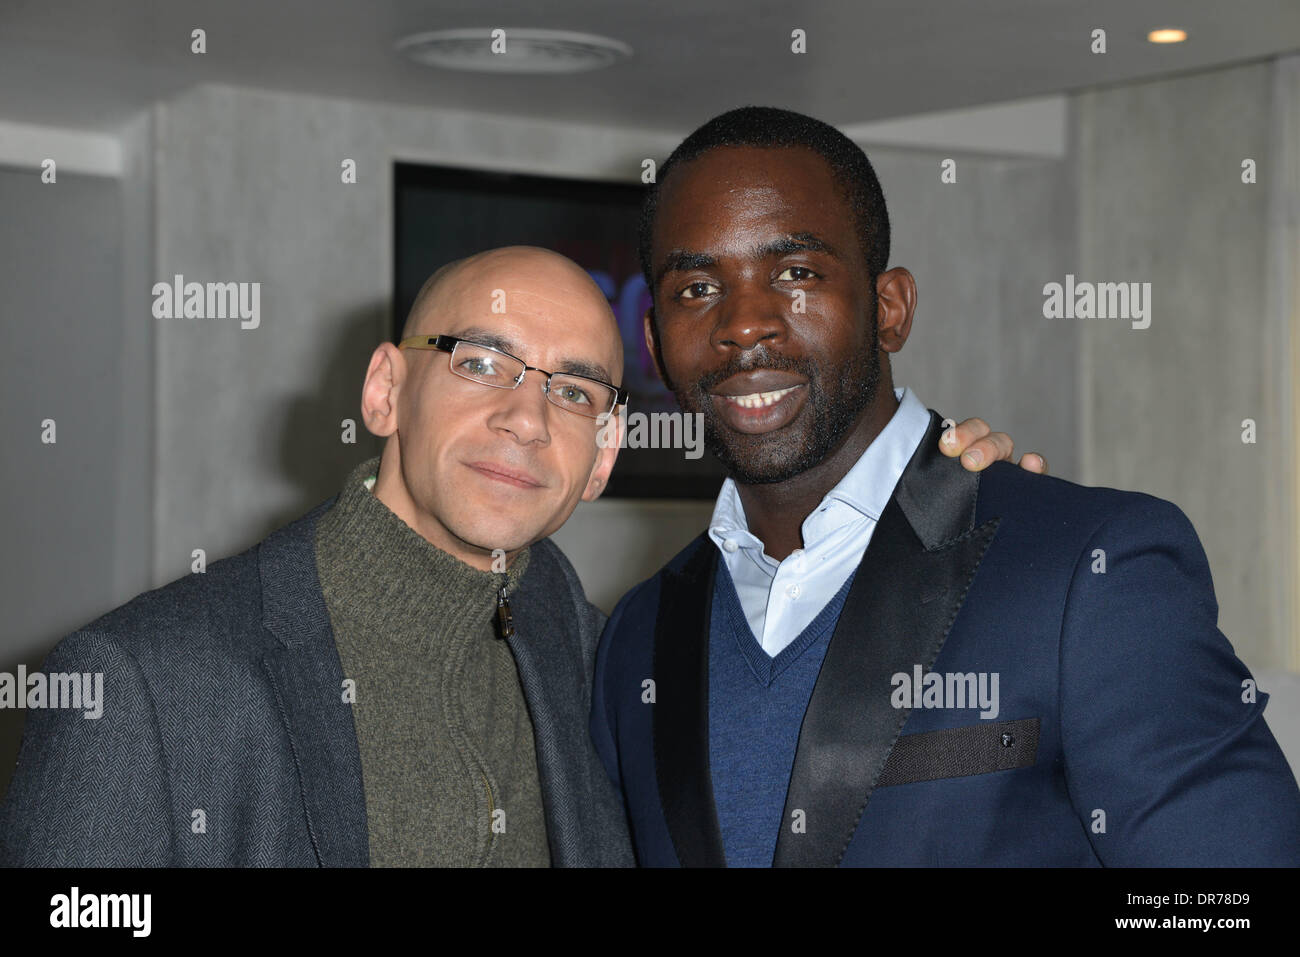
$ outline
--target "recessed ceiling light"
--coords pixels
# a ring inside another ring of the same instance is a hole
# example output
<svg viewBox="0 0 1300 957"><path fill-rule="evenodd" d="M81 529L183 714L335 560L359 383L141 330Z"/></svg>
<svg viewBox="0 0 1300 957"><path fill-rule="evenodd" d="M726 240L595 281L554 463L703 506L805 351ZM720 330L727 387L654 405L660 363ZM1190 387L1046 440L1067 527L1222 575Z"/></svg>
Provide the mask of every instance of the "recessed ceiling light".
<svg viewBox="0 0 1300 957"><path fill-rule="evenodd" d="M1147 38L1149 42L1161 44L1168 43L1177 43L1185 41L1188 38L1186 32L1180 29L1174 28L1160 28L1152 31L1148 33Z"/></svg>
<svg viewBox="0 0 1300 957"><path fill-rule="evenodd" d="M568 31L524 28L469 28L424 32L405 37L396 42L396 49L415 62L447 69L505 73L574 73L603 68L631 55L631 47L620 41L601 36Z"/></svg>

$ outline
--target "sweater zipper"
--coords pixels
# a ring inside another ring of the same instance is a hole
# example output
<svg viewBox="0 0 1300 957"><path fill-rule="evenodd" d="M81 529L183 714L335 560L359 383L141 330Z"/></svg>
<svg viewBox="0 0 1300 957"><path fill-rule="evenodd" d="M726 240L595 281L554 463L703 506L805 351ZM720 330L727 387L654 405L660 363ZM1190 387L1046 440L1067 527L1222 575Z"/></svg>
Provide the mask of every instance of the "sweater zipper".
<svg viewBox="0 0 1300 957"><path fill-rule="evenodd" d="M508 639L514 635L513 619L508 599L506 594L504 581L499 585L497 608L498 632L501 639ZM485 862L490 855L495 842L495 803L491 785L484 771L480 768L480 774L483 779L487 793L489 806L487 848L485 856Z"/></svg>
<svg viewBox="0 0 1300 957"><path fill-rule="evenodd" d="M497 607L498 632L501 639L508 639L514 634L513 619L508 599L506 595L504 581L499 585ZM484 864L490 855L495 842L494 820L495 810L495 800L491 785L484 769L480 766L480 774L485 787L488 799L488 822L487 849L484 856Z"/></svg>
<svg viewBox="0 0 1300 957"><path fill-rule="evenodd" d="M499 587L497 606L497 619L499 636L504 639L512 637L514 633L513 618L503 582Z"/></svg>

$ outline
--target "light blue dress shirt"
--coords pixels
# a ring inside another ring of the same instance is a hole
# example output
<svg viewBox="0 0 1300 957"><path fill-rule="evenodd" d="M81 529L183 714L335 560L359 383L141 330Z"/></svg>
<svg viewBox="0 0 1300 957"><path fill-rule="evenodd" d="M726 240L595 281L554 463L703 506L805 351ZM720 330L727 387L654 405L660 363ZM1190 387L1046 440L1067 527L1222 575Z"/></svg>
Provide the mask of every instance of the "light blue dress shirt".
<svg viewBox="0 0 1300 957"><path fill-rule="evenodd" d="M763 543L750 532L735 482L729 478L724 481L710 522L709 533L729 571L752 632L768 656L775 657L799 635L835 594L861 562L877 523L897 483L929 426L929 411L909 389L895 389L900 404L891 420L837 485L832 488L801 526L803 546L779 562L764 552Z"/></svg>

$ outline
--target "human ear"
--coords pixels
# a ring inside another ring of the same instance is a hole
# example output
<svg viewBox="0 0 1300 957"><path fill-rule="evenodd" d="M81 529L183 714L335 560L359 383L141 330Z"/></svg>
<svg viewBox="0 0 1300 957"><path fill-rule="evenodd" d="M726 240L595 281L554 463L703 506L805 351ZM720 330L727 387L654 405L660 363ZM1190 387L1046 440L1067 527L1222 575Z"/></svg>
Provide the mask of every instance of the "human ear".
<svg viewBox="0 0 1300 957"><path fill-rule="evenodd" d="M361 402L363 422L368 431L379 437L387 437L396 432L398 427L397 396L406 373L405 357L392 343L383 343L374 350L364 379Z"/></svg>
<svg viewBox="0 0 1300 957"><path fill-rule="evenodd" d="M582 501L594 501L605 491L621 445L626 426L625 415L626 411L625 407L619 407L614 414L601 420L600 429L597 434L597 456L585 488L581 497Z"/></svg>
<svg viewBox="0 0 1300 957"><path fill-rule="evenodd" d="M879 273L876 284L878 339L882 351L893 353L901 350L909 335L916 306L917 294L915 279L909 271L901 266Z"/></svg>
<svg viewBox="0 0 1300 957"><path fill-rule="evenodd" d="M647 308L643 318L643 327L645 344L654 362L656 371L666 388L673 392L673 387L666 372L662 357L658 335L654 317L654 308L653 304Z"/></svg>

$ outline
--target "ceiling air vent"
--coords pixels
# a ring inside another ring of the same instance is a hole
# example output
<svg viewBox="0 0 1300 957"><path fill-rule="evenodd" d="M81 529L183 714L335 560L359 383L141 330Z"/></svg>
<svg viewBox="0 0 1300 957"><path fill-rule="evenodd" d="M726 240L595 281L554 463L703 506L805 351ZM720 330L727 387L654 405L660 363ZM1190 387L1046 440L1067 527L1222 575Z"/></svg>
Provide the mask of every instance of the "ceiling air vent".
<svg viewBox="0 0 1300 957"><path fill-rule="evenodd" d="M455 70L506 73L573 73L603 68L631 55L631 47L619 41L595 35L557 30L518 28L469 28L418 33L403 38L396 43L396 49L409 58L422 64Z"/></svg>

